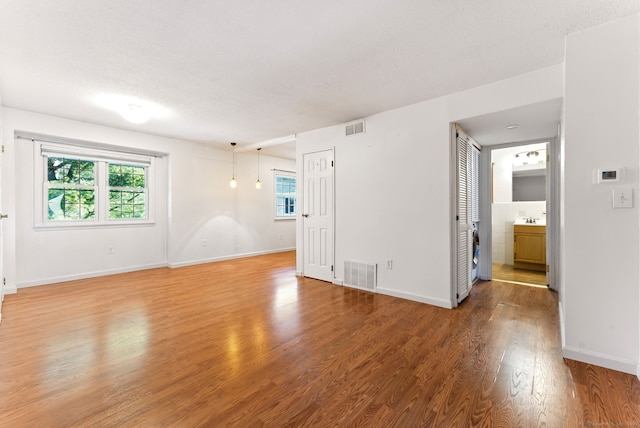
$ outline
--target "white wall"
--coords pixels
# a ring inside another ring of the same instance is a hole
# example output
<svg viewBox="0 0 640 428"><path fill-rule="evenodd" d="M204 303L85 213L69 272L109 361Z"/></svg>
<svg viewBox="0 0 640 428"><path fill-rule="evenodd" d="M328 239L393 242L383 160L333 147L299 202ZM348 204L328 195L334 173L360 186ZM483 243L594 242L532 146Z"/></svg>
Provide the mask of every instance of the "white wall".
<svg viewBox="0 0 640 428"><path fill-rule="evenodd" d="M290 249L295 246L295 221L276 222L273 218L273 168L295 170L295 161L261 156L260 178L264 185L261 191L253 187L257 176L257 155L252 153L236 154L236 174L239 184L236 190L229 189L232 166L232 151L217 150L207 145L137 133L11 109L3 108L5 151L2 176L3 207L10 215L4 226L4 263L8 289L98 275L167 265L176 266ZM33 143L14 139L15 130L156 151L168 154L156 169L156 224L152 226L71 230L34 230L34 196ZM108 246L116 246L115 255L107 255Z"/></svg>
<svg viewBox="0 0 640 428"><path fill-rule="evenodd" d="M638 182L640 127L640 17L636 15L568 36L566 46L564 173L564 219L562 232L564 269L563 280L564 356L636 374L639 358L640 329L639 262ZM626 167L626 182L618 186L592 184L592 170L599 167ZM612 209L612 187L626 187L634 189L635 206L631 209Z"/></svg>
<svg viewBox="0 0 640 428"><path fill-rule="evenodd" d="M562 66L554 66L467 91L382 113L366 118L366 134L345 138L343 125L298 134L297 143L298 165L302 165L302 153L335 146L335 237L335 252L336 280L340 281L345 259L378 263L378 291L384 293L446 307L452 307L451 280L450 227L453 214L450 210L450 134L449 123L466 118L559 98L562 94ZM303 272L302 253L298 250L297 271ZM393 270L384 269L386 259L393 259ZM302 248L302 230L298 229L297 248Z"/></svg>

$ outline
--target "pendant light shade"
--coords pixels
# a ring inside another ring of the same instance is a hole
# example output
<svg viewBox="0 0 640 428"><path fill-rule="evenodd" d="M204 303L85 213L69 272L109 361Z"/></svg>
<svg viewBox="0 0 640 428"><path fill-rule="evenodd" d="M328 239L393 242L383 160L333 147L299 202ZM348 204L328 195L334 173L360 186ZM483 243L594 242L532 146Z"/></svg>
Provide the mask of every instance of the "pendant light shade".
<svg viewBox="0 0 640 428"><path fill-rule="evenodd" d="M258 154L258 170L257 179L255 185L256 189L261 189L262 185L259 177L260 169L260 152L261 148L257 148Z"/></svg>
<svg viewBox="0 0 640 428"><path fill-rule="evenodd" d="M236 188L237 186L237 182L235 178L235 149L236 143L234 142L229 143L231 144L233 150L232 167L232 177L230 181L230 187L232 188Z"/></svg>

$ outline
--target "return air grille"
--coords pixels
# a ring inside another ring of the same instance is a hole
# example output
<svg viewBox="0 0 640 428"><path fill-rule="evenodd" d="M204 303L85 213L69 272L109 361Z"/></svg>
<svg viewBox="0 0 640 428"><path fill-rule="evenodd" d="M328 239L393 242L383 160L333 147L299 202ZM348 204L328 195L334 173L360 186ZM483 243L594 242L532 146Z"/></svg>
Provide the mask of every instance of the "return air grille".
<svg viewBox="0 0 640 428"><path fill-rule="evenodd" d="M377 265L351 261L344 261L344 285L351 287L358 288L370 291L375 291L377 278L376 271L377 273Z"/></svg>
<svg viewBox="0 0 640 428"><path fill-rule="evenodd" d="M359 134L365 132L365 124L364 120L354 122L350 123L345 126L345 135L348 136Z"/></svg>

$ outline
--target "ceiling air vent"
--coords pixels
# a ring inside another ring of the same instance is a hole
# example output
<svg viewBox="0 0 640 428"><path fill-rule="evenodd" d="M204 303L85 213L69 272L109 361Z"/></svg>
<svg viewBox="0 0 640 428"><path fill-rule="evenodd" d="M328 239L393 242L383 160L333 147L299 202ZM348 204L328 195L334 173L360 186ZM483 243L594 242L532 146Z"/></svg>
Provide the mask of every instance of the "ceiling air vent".
<svg viewBox="0 0 640 428"><path fill-rule="evenodd" d="M360 121L352 122L350 123L345 126L345 135L348 136L359 134L365 132L365 124L364 120L358 120Z"/></svg>

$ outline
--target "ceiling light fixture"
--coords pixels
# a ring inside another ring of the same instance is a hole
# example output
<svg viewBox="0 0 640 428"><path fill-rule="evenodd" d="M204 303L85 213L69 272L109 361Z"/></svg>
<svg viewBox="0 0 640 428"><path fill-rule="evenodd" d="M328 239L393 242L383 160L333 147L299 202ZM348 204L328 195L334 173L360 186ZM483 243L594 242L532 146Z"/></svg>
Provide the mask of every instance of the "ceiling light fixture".
<svg viewBox="0 0 640 428"><path fill-rule="evenodd" d="M258 170L257 179L255 184L255 188L257 189L261 189L262 185L259 177L260 169L260 152L261 148L257 148L258 154Z"/></svg>
<svg viewBox="0 0 640 428"><path fill-rule="evenodd" d="M234 142L229 143L231 144L233 150L232 159L232 178L230 181L230 187L232 188L236 188L237 186L237 182L235 178L235 149L236 143Z"/></svg>
<svg viewBox="0 0 640 428"><path fill-rule="evenodd" d="M506 129L512 130L518 128L519 125L517 124L512 124L507 126L506 125Z"/></svg>
<svg viewBox="0 0 640 428"><path fill-rule="evenodd" d="M151 116L148 110L141 106L141 105L130 103L119 111L121 116L128 121L133 123L140 124L147 122Z"/></svg>

